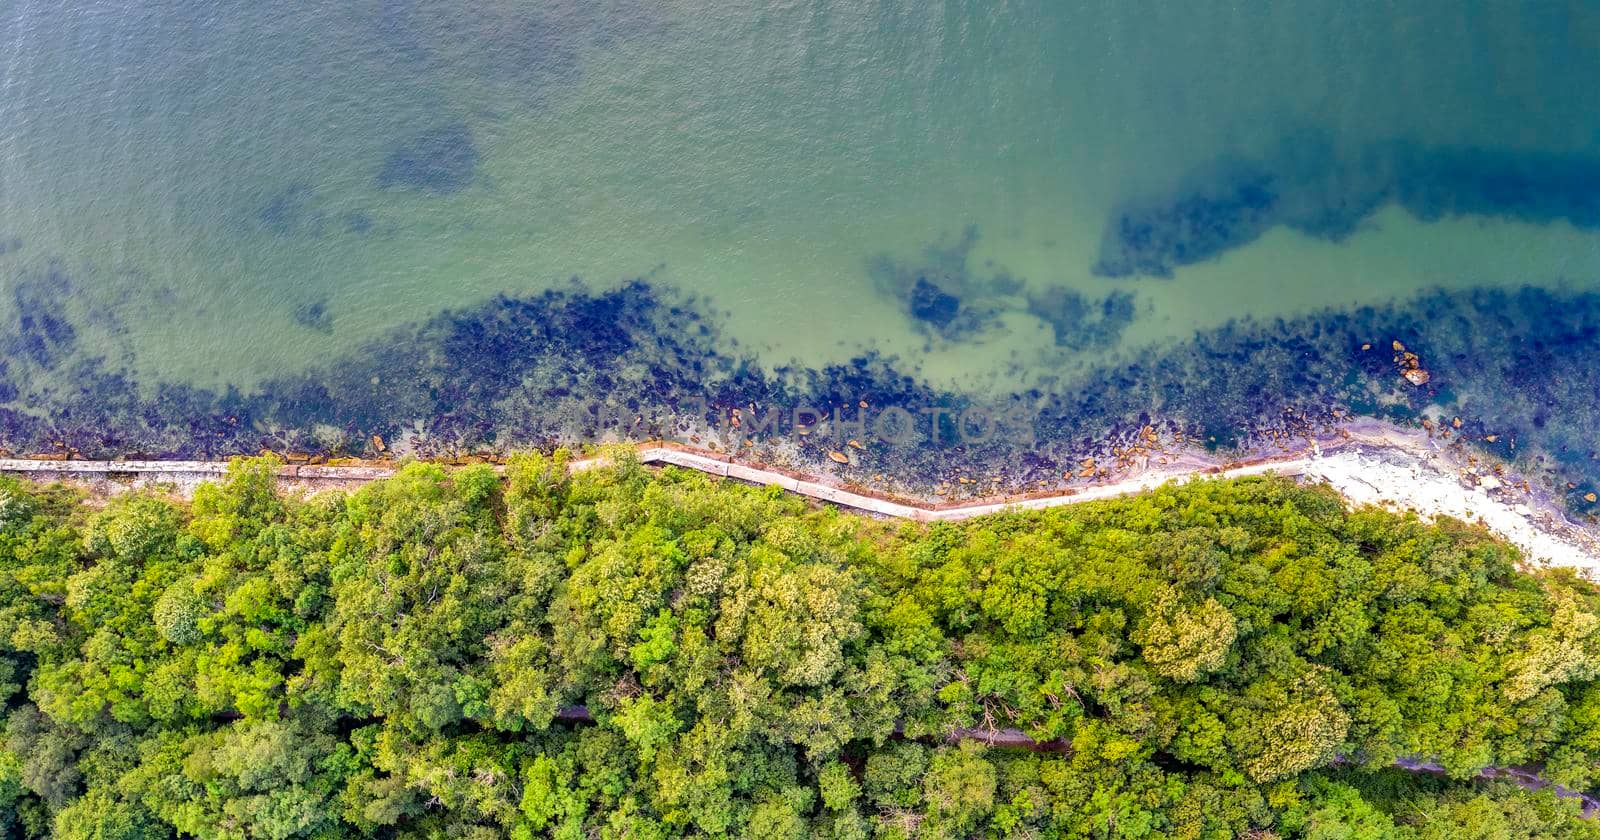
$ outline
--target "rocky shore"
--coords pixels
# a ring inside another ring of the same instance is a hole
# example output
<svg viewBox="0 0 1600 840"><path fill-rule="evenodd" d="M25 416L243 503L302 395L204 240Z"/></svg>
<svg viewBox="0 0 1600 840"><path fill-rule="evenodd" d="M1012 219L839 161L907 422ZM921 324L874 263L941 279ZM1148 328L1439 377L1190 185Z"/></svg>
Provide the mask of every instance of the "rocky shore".
<svg viewBox="0 0 1600 840"><path fill-rule="evenodd" d="M829 474L876 492L964 501L1008 493L1061 493L1159 468L1182 468L1192 453L1231 460L1287 456L1340 433L1351 417L1371 417L1409 427L1483 457L1514 463L1576 515L1600 526L1600 454L1592 435L1600 423L1600 372L1589 360L1600 325L1600 294L1535 289L1438 291L1380 306L1321 311L1272 322L1239 320L1174 343L1109 355L1085 369L1037 369L1024 389L977 393L937 386L918 376L914 361L870 351L836 365L763 364L721 333L721 317L705 304L642 280L602 292L581 285L528 297L502 297L403 327L317 365L241 391L149 380L76 344L71 323L50 304L73 287L68 277L32 278L14 290L25 321L0 324L0 456L220 460L269 450L299 464L404 455L433 459L497 459L511 452L612 441L631 444L667 439L805 473ZM862 411L875 422L893 410L916 419L918 433L893 446L861 433ZM969 413L1002 418L1031 416L1031 434L963 435L957 423ZM775 412L790 419L777 433L758 434L751 426ZM816 428L794 429L797 410L820 408Z"/></svg>

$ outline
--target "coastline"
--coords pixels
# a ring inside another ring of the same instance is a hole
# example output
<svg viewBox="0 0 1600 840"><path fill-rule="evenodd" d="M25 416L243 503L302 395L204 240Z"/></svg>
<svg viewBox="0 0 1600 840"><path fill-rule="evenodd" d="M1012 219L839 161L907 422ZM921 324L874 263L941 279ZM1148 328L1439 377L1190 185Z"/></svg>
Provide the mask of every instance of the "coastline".
<svg viewBox="0 0 1600 840"><path fill-rule="evenodd" d="M633 456L646 465L670 465L755 484L778 486L791 493L875 515L923 522L952 521L1009 511L1036 510L1147 492L1166 483L1272 474L1327 484L1353 505L1374 505L1430 518L1446 516L1480 524L1519 548L1530 566L1573 568L1581 576L1600 581L1600 529L1572 520L1557 498L1508 466L1435 436L1432 429L1413 430L1366 418L1349 420L1292 447L1282 440L1276 452L1243 459L1226 460L1201 450L1159 446L1154 437L1137 453L1123 453L1113 467L1098 470L1095 483L1058 490L1006 495L997 493L951 501L937 495L898 495L866 487L835 474L800 471L781 465L743 460L720 452L668 442L633 445ZM43 481L60 481L83 485L96 494L108 495L138 487L164 487L187 497L198 485L225 474L227 461L104 461L0 458L0 471ZM299 492L351 488L395 474L396 462L363 460L320 465L284 463L277 472L281 488ZM571 461L568 468L577 472L611 463L611 456L601 452Z"/></svg>

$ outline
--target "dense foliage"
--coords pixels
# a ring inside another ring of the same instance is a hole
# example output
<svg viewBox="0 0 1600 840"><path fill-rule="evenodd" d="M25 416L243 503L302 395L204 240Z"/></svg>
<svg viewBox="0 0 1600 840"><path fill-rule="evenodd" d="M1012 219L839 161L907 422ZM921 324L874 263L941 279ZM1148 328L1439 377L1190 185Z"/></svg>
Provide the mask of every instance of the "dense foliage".
<svg viewBox="0 0 1600 840"><path fill-rule="evenodd" d="M1345 508L1331 493L1270 479L1189 485L1130 499L932 527L883 523L701 475L629 465L568 476L562 455L520 457L506 473L418 464L357 492L293 499L275 493L269 461L238 462L225 485L203 487L188 504L136 493L102 504L0 478L0 692L5 698L0 810L10 835L71 838L592 837L1567 837L1600 836L1569 799L1471 778L1483 766L1541 764L1546 777L1581 790L1600 778L1600 592L1562 573L1519 574L1514 551L1470 527ZM947 737L958 728L1020 728L1053 750L1004 749ZM1450 779L1384 769L1406 756L1439 761Z"/></svg>

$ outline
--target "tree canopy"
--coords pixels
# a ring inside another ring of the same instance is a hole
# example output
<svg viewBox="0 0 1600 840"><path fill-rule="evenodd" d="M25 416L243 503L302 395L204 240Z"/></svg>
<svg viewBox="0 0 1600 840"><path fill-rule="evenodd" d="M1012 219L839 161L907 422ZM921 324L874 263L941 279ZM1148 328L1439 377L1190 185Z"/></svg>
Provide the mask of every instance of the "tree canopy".
<svg viewBox="0 0 1600 840"><path fill-rule="evenodd" d="M1578 791L1600 782L1600 590L1564 571L1519 571L1516 551L1473 526L1347 507L1332 492L1275 478L1196 483L1125 499L930 526L883 522L701 474L629 464L569 475L560 454L518 456L505 472L417 463L355 492L290 498L275 491L270 460L243 460L187 503L144 492L102 500L0 477L0 821L7 836L78 838L660 838L1277 837L1281 838L1600 837L1573 800L1475 777L1486 766L1538 766L1544 778ZM1020 730L1050 750L1003 748L954 734ZM1438 763L1437 776L1391 769L1403 757Z"/></svg>

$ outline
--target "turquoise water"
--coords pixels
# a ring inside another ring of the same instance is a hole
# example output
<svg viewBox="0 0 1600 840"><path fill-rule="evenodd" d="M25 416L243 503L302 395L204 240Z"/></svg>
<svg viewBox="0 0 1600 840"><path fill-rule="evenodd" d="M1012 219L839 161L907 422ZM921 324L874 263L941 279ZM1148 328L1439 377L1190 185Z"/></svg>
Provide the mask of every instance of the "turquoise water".
<svg viewBox="0 0 1600 840"><path fill-rule="evenodd" d="M1425 290L1538 289L1571 296L1600 286L1600 108L1600 7L1578 2L808 2L397 0L312 4L4 0L0 7L0 269L15 408L27 412L79 362L126 374L147 395L160 383L243 391L395 341L395 329L504 294L524 297L580 281L596 294L642 278L659 291L693 298L726 346L766 367L838 365L873 349L931 388L983 394L1049 386L1153 357L1244 315L1264 324L1367 304L1398 307Z"/></svg>

